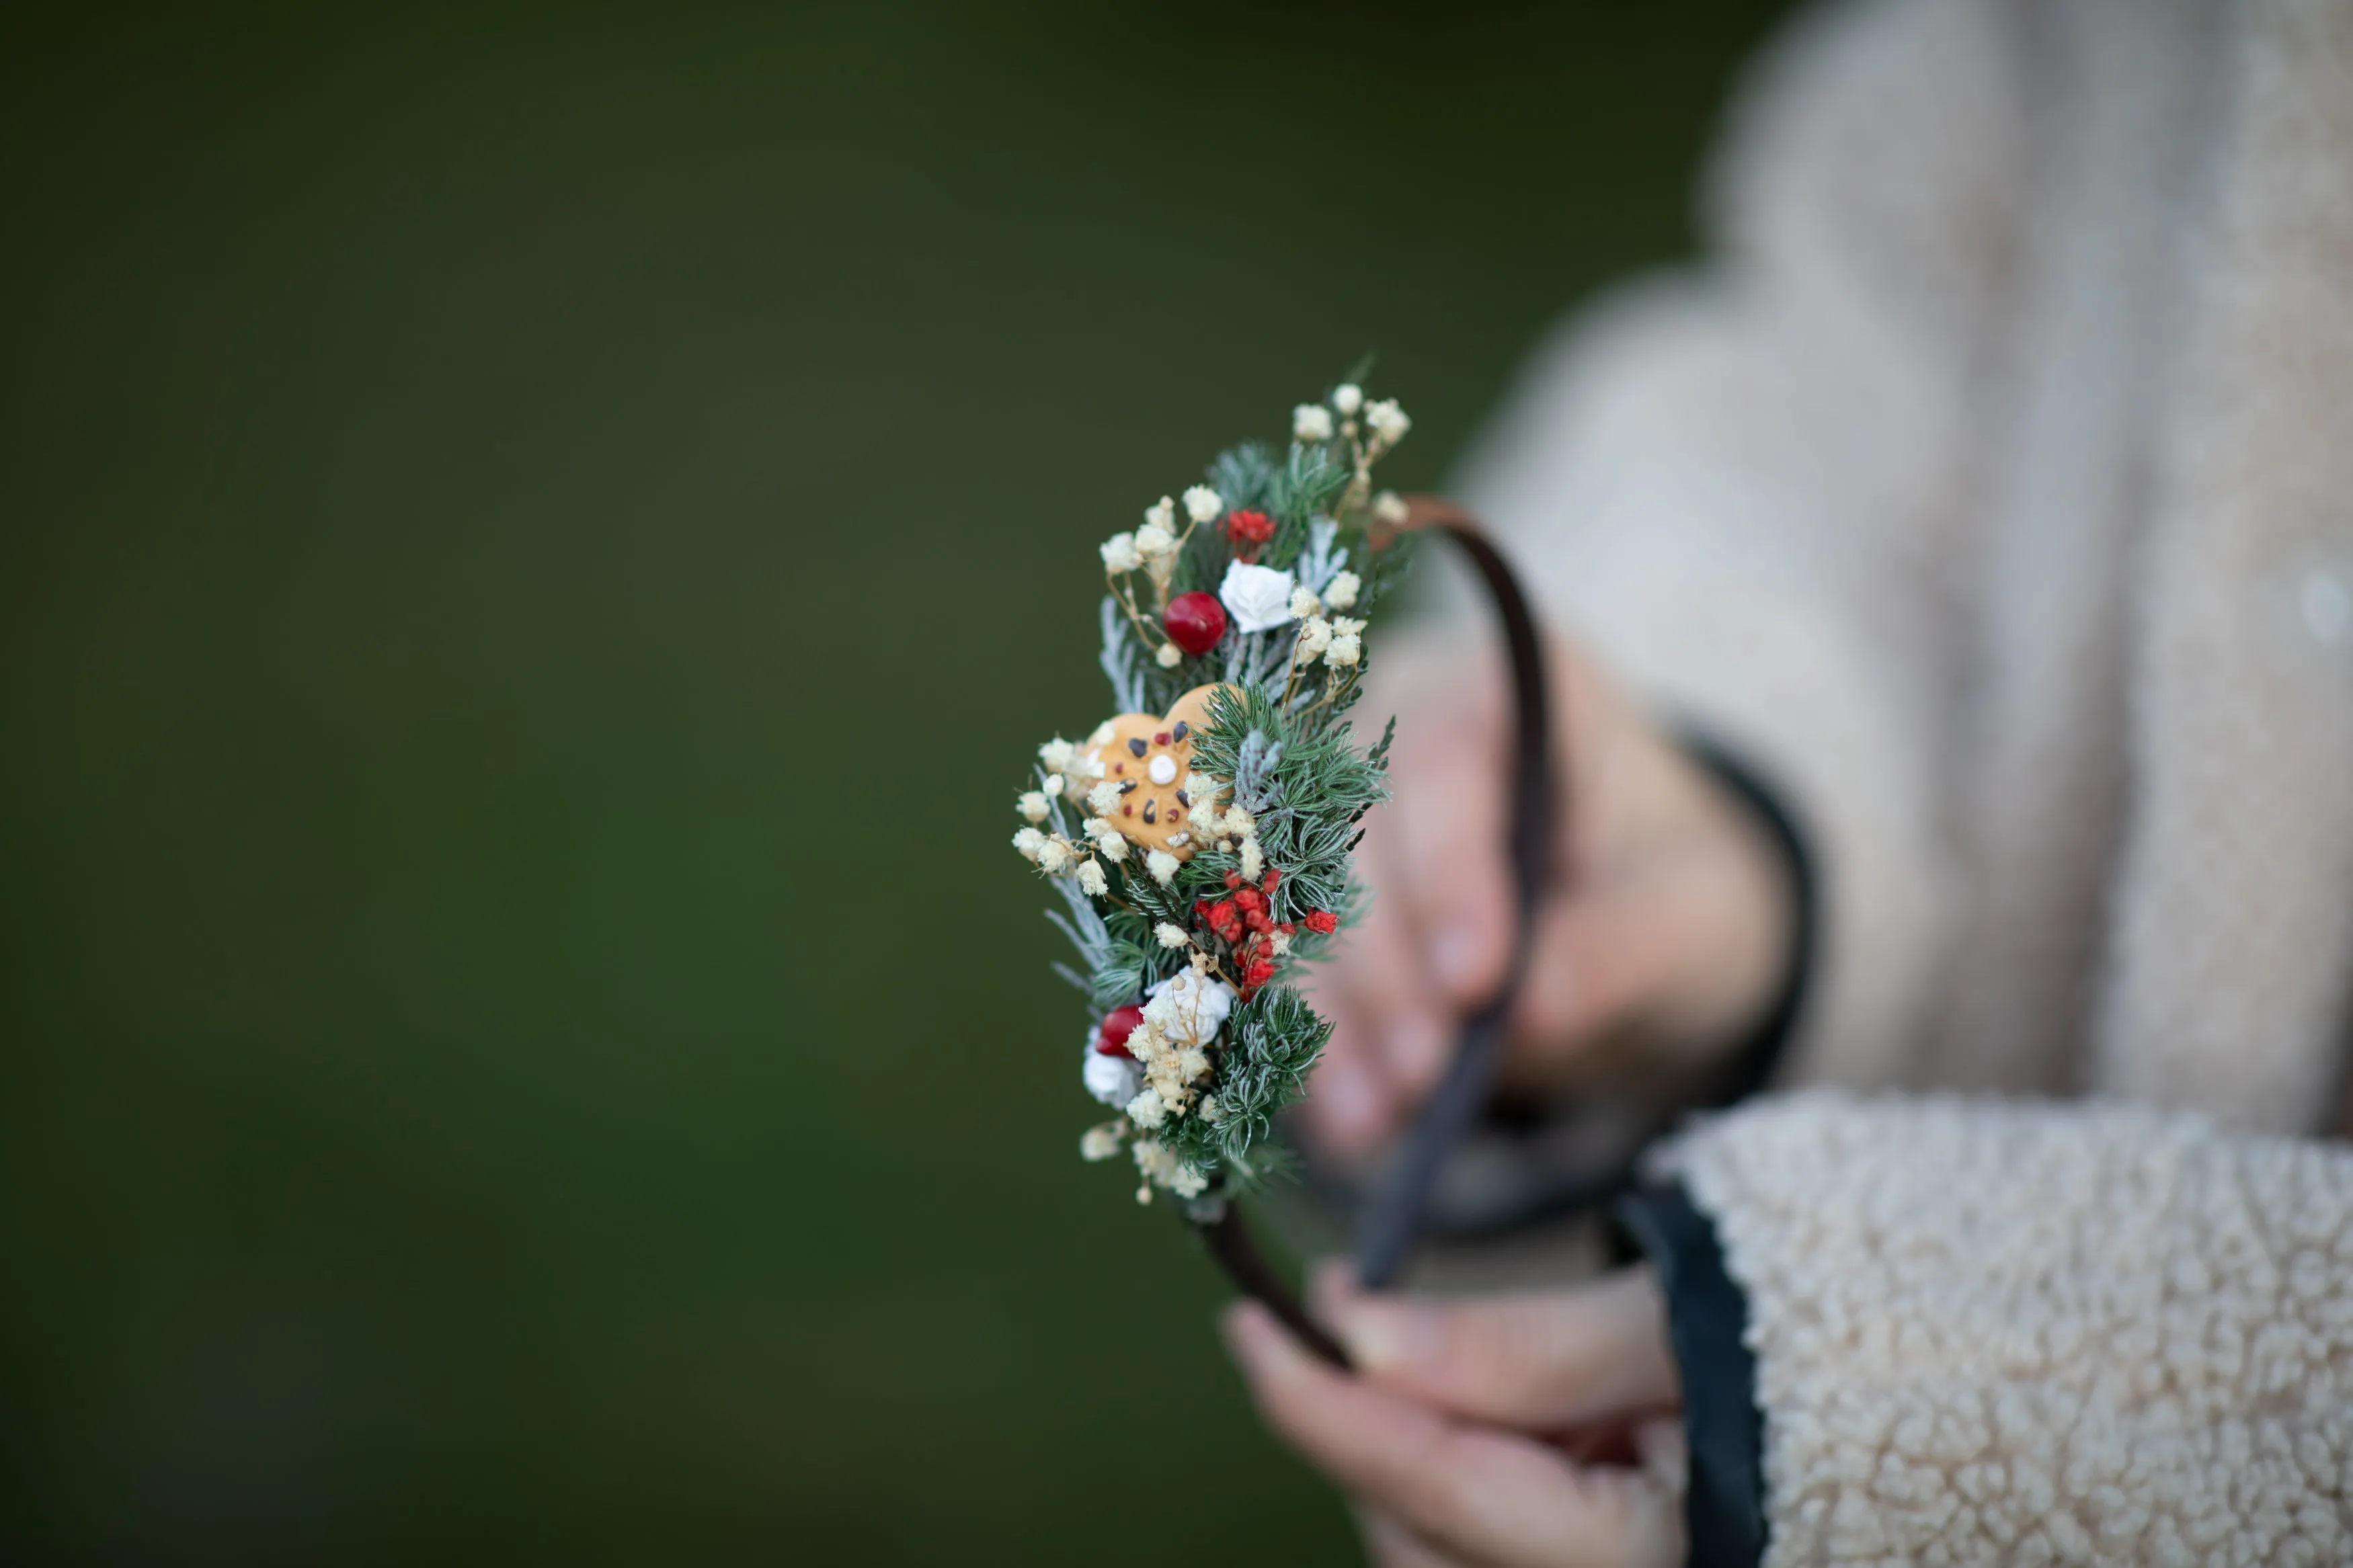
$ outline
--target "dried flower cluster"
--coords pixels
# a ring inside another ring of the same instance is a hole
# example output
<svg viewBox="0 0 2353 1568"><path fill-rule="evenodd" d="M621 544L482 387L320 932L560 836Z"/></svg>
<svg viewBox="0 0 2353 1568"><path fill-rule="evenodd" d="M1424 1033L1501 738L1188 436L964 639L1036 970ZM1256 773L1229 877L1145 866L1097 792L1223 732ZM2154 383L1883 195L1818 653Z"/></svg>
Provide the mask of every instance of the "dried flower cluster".
<svg viewBox="0 0 2353 1568"><path fill-rule="evenodd" d="M1297 1094L1329 1031L1284 978L1346 924L1359 900L1349 865L1365 811L1383 797L1387 738L1359 748L1345 716L1362 688L1366 615L1401 574L1408 553L1398 498L1372 489L1372 468L1411 427L1394 400L1370 400L1353 381L1293 411L1287 451L1250 444L1221 455L1201 481L1145 507L1142 526L1103 542L1102 664L1122 712L1075 742L1057 738L1039 747L1032 784L1017 793L1014 847L1055 886L1062 905L1050 915L1076 946L1082 968L1056 967L1088 996L1092 1013L1081 1063L1085 1089L1118 1114L1082 1136L1081 1153L1098 1162L1128 1151L1140 1174L1139 1202L1165 1190L1202 1213L1277 1169L1271 1121Z"/></svg>

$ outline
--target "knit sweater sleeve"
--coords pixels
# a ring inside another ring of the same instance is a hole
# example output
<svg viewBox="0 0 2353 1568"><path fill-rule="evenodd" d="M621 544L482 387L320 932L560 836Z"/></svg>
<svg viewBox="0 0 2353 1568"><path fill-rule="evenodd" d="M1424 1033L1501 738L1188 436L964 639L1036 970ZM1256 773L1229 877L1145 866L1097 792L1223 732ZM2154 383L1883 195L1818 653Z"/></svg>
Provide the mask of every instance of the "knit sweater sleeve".
<svg viewBox="0 0 2353 1568"><path fill-rule="evenodd" d="M1783 785L1822 859L1826 947L1791 1054L1803 1077L1866 1085L1903 1080L1888 1052L1922 1005L1944 921L1935 752L1949 680L1945 630L1956 610L1951 531L1968 527L1975 406L2022 184L2018 50L2003 5L1923 0L1829 9L1768 55L1732 117L1709 205L1714 258L1703 270L1645 285L1583 316L1541 351L1462 476L1461 493L1504 535L1559 625L1659 707L1707 733Z"/></svg>
<svg viewBox="0 0 2353 1568"><path fill-rule="evenodd" d="M2067 1108L1940 1100L1869 1102L1811 1092L1758 1103L1702 1126L1668 1150L1663 1160L1715 1228L1727 1273L1745 1292L1762 1426L1767 1565L1853 1563L2338 1563L2353 1560L2353 1148L2221 1133L2200 1120L2120 1107Z"/></svg>

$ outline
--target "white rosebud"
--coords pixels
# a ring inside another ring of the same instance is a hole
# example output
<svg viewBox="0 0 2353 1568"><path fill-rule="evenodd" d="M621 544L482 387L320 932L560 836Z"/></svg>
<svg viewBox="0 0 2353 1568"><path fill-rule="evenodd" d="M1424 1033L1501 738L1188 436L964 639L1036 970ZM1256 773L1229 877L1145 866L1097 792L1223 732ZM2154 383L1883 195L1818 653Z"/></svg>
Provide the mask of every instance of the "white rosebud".
<svg viewBox="0 0 2353 1568"><path fill-rule="evenodd" d="M1375 497L1372 506L1373 514L1377 521L1391 526L1401 525L1409 519L1409 511L1406 502L1394 491L1383 490Z"/></svg>
<svg viewBox="0 0 2353 1568"><path fill-rule="evenodd" d="M1146 560L1152 560L1168 552L1174 546L1175 541L1171 531L1155 526L1148 525L1133 535L1136 554Z"/></svg>
<svg viewBox="0 0 2353 1568"><path fill-rule="evenodd" d="M1077 883L1082 892L1092 897L1103 897L1108 889L1107 879L1100 864L1092 858L1080 864L1076 877Z"/></svg>
<svg viewBox="0 0 2353 1568"><path fill-rule="evenodd" d="M1165 851L1156 849L1149 852L1145 858L1146 868L1155 881L1164 887L1170 883L1181 864L1175 856Z"/></svg>
<svg viewBox="0 0 2353 1568"><path fill-rule="evenodd" d="M1058 737L1039 747L1039 758L1050 773L1066 772L1072 762L1075 749L1071 742Z"/></svg>
<svg viewBox="0 0 2353 1568"><path fill-rule="evenodd" d="M1329 440L1333 433L1333 423L1330 410L1319 405L1299 405L1294 408L1293 435L1295 439L1302 442L1321 442Z"/></svg>
<svg viewBox="0 0 2353 1568"><path fill-rule="evenodd" d="M1357 665L1361 657L1361 642L1356 635L1338 635L1334 637L1331 645L1324 656L1327 665L1345 668Z"/></svg>
<svg viewBox="0 0 2353 1568"><path fill-rule="evenodd" d="M1124 1107L1126 1114L1137 1126L1149 1129L1159 1127L1166 1119L1166 1109L1155 1089L1145 1088L1133 1097Z"/></svg>
<svg viewBox="0 0 2353 1568"><path fill-rule="evenodd" d="M1290 605L1291 616L1294 619L1304 619L1319 615L1323 606L1316 594L1303 585L1293 588Z"/></svg>
<svg viewBox="0 0 2353 1568"><path fill-rule="evenodd" d="M1042 822L1050 815L1050 807L1047 795L1037 790L1021 793L1018 801L1018 814L1032 824Z"/></svg>
<svg viewBox="0 0 2353 1568"><path fill-rule="evenodd" d="M1411 422L1393 398L1374 402L1366 407L1366 422L1382 442L1392 445L1402 439L1411 427Z"/></svg>
<svg viewBox="0 0 2353 1568"><path fill-rule="evenodd" d="M1041 868L1050 874L1060 874L1069 865L1071 858L1071 851L1067 842L1056 837L1046 837L1039 848L1037 859Z"/></svg>
<svg viewBox="0 0 2353 1568"><path fill-rule="evenodd" d="M1034 862L1039 859L1042 848L1048 841L1043 834L1035 826L1022 827L1012 837L1012 847L1026 858Z"/></svg>
<svg viewBox="0 0 2353 1568"><path fill-rule="evenodd" d="M1107 829L1098 837L1098 848L1103 858L1114 863L1123 862L1128 847L1127 841L1118 831Z"/></svg>
<svg viewBox="0 0 2353 1568"><path fill-rule="evenodd" d="M1175 519L1175 504L1171 498L1164 496L1145 512L1147 526L1159 529L1165 532L1174 533Z"/></svg>
<svg viewBox="0 0 2353 1568"><path fill-rule="evenodd" d="M1113 536L1100 546L1100 552L1104 567L1110 573L1125 573L1137 569L1142 563L1134 533L1122 532Z"/></svg>
<svg viewBox="0 0 2353 1568"><path fill-rule="evenodd" d="M1297 648L1297 654L1301 663L1312 663L1324 655L1332 643L1333 634L1331 625L1320 618L1310 618L1303 624Z"/></svg>
<svg viewBox="0 0 2353 1568"><path fill-rule="evenodd" d="M1097 1163L1114 1157L1119 1152L1122 1144L1116 1122L1097 1125L1087 1130L1082 1136L1080 1151L1083 1159L1091 1163Z"/></svg>
<svg viewBox="0 0 2353 1568"><path fill-rule="evenodd" d="M1224 509L1224 503L1216 491L1206 486L1196 485L1187 489L1183 495L1183 503L1188 517L1196 523L1207 523L1219 516Z"/></svg>
<svg viewBox="0 0 2353 1568"><path fill-rule="evenodd" d="M1290 604L1295 580L1293 573L1230 561L1218 595L1239 631L1245 634L1274 629L1291 621Z"/></svg>
<svg viewBox="0 0 2353 1568"><path fill-rule="evenodd" d="M1181 652L1174 642L1164 642L1156 651L1155 657L1155 662L1161 668L1174 668L1181 660Z"/></svg>
<svg viewBox="0 0 2353 1568"><path fill-rule="evenodd" d="M1184 929L1170 922L1164 921L1155 926L1155 933L1161 946L1171 949L1180 949L1189 945L1190 938Z"/></svg>
<svg viewBox="0 0 2353 1568"><path fill-rule="evenodd" d="M1362 586L1361 580L1354 572L1343 571L1335 576L1327 586L1323 596L1324 605L1334 610L1344 610L1354 607Z"/></svg>
<svg viewBox="0 0 2353 1568"><path fill-rule="evenodd" d="M1106 816L1116 809L1122 792L1120 784L1106 780L1092 786L1086 797L1086 803L1090 810L1099 816Z"/></svg>
<svg viewBox="0 0 2353 1568"><path fill-rule="evenodd" d="M1362 405L1363 398L1361 388L1354 384L1342 384L1332 392L1331 404L1343 416L1353 416Z"/></svg>

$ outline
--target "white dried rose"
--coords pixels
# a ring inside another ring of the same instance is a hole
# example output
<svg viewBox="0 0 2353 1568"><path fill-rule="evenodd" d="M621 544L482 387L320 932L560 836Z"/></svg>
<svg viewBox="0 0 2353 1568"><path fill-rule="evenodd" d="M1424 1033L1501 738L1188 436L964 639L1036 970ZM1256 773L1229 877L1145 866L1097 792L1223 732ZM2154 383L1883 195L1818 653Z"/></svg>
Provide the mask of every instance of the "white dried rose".
<svg viewBox="0 0 2353 1568"><path fill-rule="evenodd" d="M1224 509L1224 503L1217 492L1207 486L1197 485L1187 489L1183 495L1183 502L1187 515L1194 523L1207 523L1219 516Z"/></svg>
<svg viewBox="0 0 2353 1568"><path fill-rule="evenodd" d="M1347 610L1355 605L1362 586L1360 578L1354 572L1343 571L1335 575L1325 589L1323 597L1324 606L1334 610Z"/></svg>
<svg viewBox="0 0 2353 1568"><path fill-rule="evenodd" d="M1220 586L1219 595L1238 631L1247 634L1274 629L1291 621L1290 604L1295 583L1293 573L1231 561Z"/></svg>
<svg viewBox="0 0 2353 1568"><path fill-rule="evenodd" d="M1088 1092L1100 1102L1122 1108L1135 1097L1141 1085L1141 1074L1137 1064L1127 1057L1100 1052L1090 1043L1085 1051L1082 1065L1082 1081Z"/></svg>
<svg viewBox="0 0 2353 1568"><path fill-rule="evenodd" d="M1334 426L1330 410L1319 405L1308 404L1297 405L1294 410L1293 435L1295 439L1302 442L1322 442L1331 439Z"/></svg>
<svg viewBox="0 0 2353 1568"><path fill-rule="evenodd" d="M1237 995L1229 985L1187 969L1146 989L1145 1016L1170 1042L1182 1046L1206 1047L1213 1038L1231 1011Z"/></svg>

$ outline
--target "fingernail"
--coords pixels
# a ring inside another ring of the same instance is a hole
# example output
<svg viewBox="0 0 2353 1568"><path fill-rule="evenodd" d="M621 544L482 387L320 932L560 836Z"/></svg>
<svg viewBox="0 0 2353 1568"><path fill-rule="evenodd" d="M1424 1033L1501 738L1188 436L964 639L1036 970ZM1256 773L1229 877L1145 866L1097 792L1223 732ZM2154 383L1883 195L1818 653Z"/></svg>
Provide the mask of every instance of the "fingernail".
<svg viewBox="0 0 2353 1568"><path fill-rule="evenodd" d="M1482 956L1482 945L1470 931L1458 925L1440 930L1433 938L1430 947L1430 963L1439 978L1451 989L1460 990L1469 985L1477 976Z"/></svg>
<svg viewBox="0 0 2353 1568"><path fill-rule="evenodd" d="M1437 1341L1436 1325L1426 1312L1414 1308L1359 1300L1343 1305L1335 1314L1341 1336L1356 1363L1368 1372L1397 1371L1432 1360Z"/></svg>
<svg viewBox="0 0 2353 1568"><path fill-rule="evenodd" d="M1386 1054L1395 1069L1409 1080L1418 1081L1433 1075L1443 1050L1443 1036L1438 1025L1427 1016L1408 1013L1393 1021L1388 1028L1385 1040Z"/></svg>

